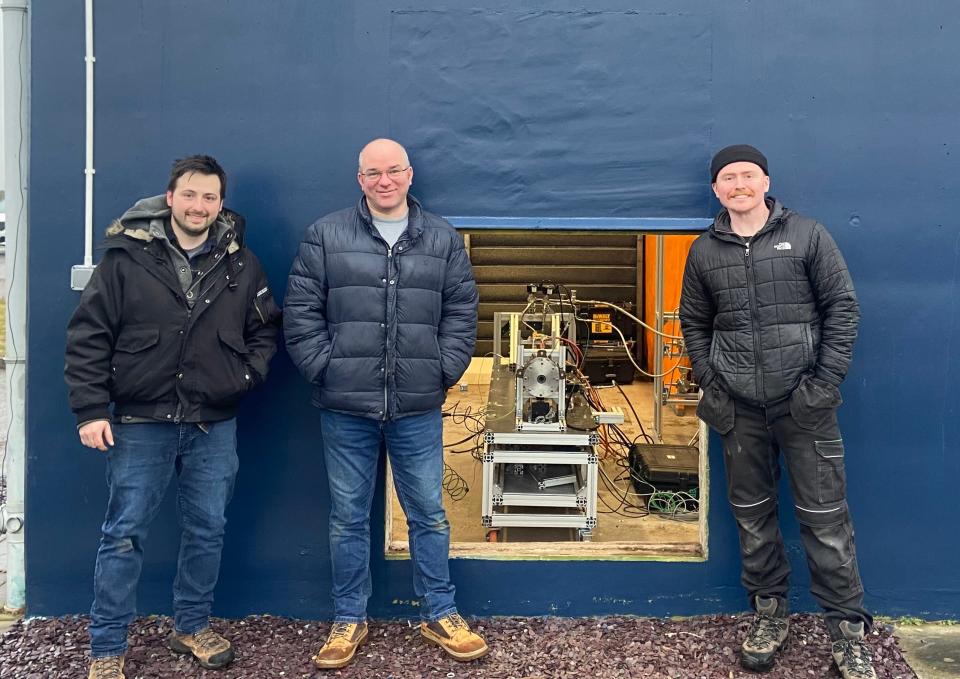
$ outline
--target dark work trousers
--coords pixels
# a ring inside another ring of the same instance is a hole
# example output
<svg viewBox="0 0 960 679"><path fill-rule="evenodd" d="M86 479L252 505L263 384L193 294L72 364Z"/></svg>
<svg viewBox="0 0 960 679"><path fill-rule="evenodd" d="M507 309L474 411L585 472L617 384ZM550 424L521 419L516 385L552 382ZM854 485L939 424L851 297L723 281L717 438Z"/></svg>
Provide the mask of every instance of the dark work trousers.
<svg viewBox="0 0 960 679"><path fill-rule="evenodd" d="M863 607L863 592L857 564L852 523L847 507L843 444L834 407L811 413L800 411L788 401L758 409L734 400L734 426L723 436L729 499L739 528L743 582L753 607L756 595L778 599L784 613L787 609L788 579L790 570L778 521L778 486L781 452L786 463L802 539L811 576L811 593L825 611L825 621L832 640L843 639L838 627L842 620L865 623L865 630L870 630L872 618Z"/></svg>

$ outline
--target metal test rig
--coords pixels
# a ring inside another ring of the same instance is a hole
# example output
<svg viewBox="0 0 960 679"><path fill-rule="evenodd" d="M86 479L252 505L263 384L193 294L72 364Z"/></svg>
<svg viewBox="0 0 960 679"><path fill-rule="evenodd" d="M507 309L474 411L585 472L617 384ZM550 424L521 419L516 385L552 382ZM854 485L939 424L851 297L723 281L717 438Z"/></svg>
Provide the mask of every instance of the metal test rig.
<svg viewBox="0 0 960 679"><path fill-rule="evenodd" d="M577 379L567 371L568 348L576 345L576 319L572 305L569 312L553 311L548 301L540 299L540 312L498 312L494 314L494 360L487 408L482 461L483 473L482 524L492 531L505 527L575 528L578 540L589 540L597 523L598 437L594 430L600 422L614 422L591 410L584 397L568 395L568 381Z"/></svg>

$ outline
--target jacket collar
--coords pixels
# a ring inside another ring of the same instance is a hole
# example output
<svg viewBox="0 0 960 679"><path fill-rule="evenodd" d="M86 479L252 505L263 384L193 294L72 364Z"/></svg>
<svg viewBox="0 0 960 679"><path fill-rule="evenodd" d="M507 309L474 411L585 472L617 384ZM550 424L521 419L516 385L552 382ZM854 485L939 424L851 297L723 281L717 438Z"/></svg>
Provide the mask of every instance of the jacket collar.
<svg viewBox="0 0 960 679"><path fill-rule="evenodd" d="M409 194L406 196L408 208L408 221L407 232L409 235L409 240L414 241L422 234L423 228L423 210L419 201L413 196ZM378 233L373 223L372 215L369 210L365 196L362 196L358 203L357 209L362 221L367 225L372 234Z"/></svg>
<svg viewBox="0 0 960 679"><path fill-rule="evenodd" d="M779 226L789 212L774 196L766 196L765 202L770 212L766 224L752 237L755 238L761 234L772 230ZM715 219L714 223L710 227L711 234L723 240L733 240L740 242L742 238L732 230L729 213L726 208L722 208Z"/></svg>

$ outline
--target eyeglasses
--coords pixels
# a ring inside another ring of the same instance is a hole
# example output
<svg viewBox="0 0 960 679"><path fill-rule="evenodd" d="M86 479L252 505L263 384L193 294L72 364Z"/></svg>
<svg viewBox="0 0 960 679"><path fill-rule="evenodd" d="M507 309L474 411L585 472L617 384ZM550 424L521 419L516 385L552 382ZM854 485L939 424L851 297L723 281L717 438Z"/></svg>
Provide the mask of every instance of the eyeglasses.
<svg viewBox="0 0 960 679"><path fill-rule="evenodd" d="M390 180L397 180L411 167L409 166L402 168L394 168L390 169L385 172L378 170L370 170L360 173L360 175L365 181L372 182L379 181L385 173Z"/></svg>

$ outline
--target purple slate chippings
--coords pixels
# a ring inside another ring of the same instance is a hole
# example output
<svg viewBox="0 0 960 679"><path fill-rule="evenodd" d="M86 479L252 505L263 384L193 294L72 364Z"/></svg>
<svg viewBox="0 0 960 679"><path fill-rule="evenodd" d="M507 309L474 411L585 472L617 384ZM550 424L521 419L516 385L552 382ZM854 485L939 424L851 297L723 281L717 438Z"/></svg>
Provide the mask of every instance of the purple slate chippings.
<svg viewBox="0 0 960 679"><path fill-rule="evenodd" d="M254 616L239 620L214 620L213 627L233 641L238 656L234 664L221 671L202 670L192 659L171 653L163 644L173 625L169 617L151 616L137 619L132 626L125 670L128 679L163 679L189 677L208 679L284 679L323 677L334 679L459 679L469 677L497 679L744 679L757 676L739 668L737 651L752 618L745 614L705 616L680 620L624 617L582 618L486 618L469 621L486 638L492 651L481 661L462 665L443 655L441 650L422 641L415 622L371 621L369 642L361 649L355 662L343 670L319 672L312 667L309 657L318 650L329 629L329 624L271 616ZM88 665L87 619L82 617L27 620L16 624L0 639L0 679L84 679ZM765 679L833 679L839 677L830 660L830 642L820 618L809 614L792 615L789 646ZM889 626L880 625L868 637L879 679L917 679L905 661Z"/></svg>

